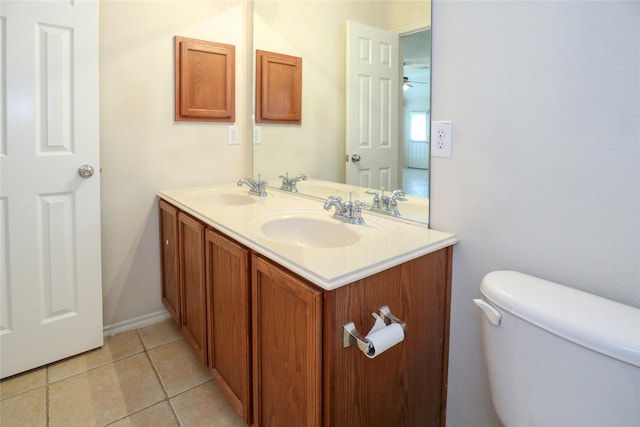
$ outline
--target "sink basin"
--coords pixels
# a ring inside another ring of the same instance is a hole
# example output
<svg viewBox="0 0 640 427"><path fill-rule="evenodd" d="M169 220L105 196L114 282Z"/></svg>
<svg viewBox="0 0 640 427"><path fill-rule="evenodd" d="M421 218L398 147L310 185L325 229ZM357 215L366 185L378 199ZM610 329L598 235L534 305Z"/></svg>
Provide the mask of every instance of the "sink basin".
<svg viewBox="0 0 640 427"><path fill-rule="evenodd" d="M243 194L220 192L199 192L193 195L193 200L198 203L209 204L220 206L234 206L245 205L255 203L255 199L247 194Z"/></svg>
<svg viewBox="0 0 640 427"><path fill-rule="evenodd" d="M357 226L346 224L335 220L326 212L327 219L314 217L313 215L295 215L270 218L259 222L259 232L265 237L273 241L284 244L302 247L327 248L335 248L349 246L354 244L360 241L360 235L351 228Z"/></svg>

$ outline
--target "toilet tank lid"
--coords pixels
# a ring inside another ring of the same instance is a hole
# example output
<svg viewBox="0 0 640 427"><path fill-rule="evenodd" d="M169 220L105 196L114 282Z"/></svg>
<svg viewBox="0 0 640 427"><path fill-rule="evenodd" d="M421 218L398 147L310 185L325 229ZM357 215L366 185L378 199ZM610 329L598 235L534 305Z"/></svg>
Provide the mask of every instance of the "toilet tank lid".
<svg viewBox="0 0 640 427"><path fill-rule="evenodd" d="M623 304L562 285L515 271L494 271L486 275L481 282L480 290L484 298L492 304L528 322L570 341L606 355L631 364L640 367L640 309Z"/></svg>

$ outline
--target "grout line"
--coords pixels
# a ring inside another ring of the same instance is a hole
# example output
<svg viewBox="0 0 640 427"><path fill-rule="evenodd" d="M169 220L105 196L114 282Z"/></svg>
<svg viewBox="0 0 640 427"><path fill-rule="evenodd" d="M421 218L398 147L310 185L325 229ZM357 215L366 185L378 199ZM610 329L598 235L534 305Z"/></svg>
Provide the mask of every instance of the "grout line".
<svg viewBox="0 0 640 427"><path fill-rule="evenodd" d="M164 398L148 405L133 412L131 412L116 420L110 421L106 426L116 423L161 403L166 402L170 409L178 426L182 427L183 425L171 400L193 390L210 382L214 382L213 378L209 376L205 381L194 385L180 392L173 396L169 396L156 367L149 353L149 351L165 346L185 338L182 334L154 347L147 348L139 331L139 328L134 329L141 344L142 350L127 355L71 375L51 381L49 367L60 362L53 362L53 363L42 367L45 371L44 385L39 386L7 397L1 400L12 398L40 388L44 386L45 392L45 425L49 427L51 422L50 393L50 387L53 385L93 371L113 365L144 353L163 392ZM84 353L70 357L81 357Z"/></svg>
<svg viewBox="0 0 640 427"><path fill-rule="evenodd" d="M48 427L50 424L50 404L49 397L50 393L49 386L49 367L47 366L43 369L45 369L45 425Z"/></svg>

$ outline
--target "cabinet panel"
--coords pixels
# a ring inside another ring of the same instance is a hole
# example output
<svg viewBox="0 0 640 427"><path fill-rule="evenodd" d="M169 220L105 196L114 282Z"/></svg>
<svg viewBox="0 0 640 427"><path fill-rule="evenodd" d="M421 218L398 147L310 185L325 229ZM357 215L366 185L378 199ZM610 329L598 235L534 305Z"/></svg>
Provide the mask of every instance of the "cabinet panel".
<svg viewBox="0 0 640 427"><path fill-rule="evenodd" d="M179 276L178 259L178 243L177 218L178 212L176 208L160 199L159 205L160 240L161 248L162 288L162 300L163 304L176 322L180 324L181 321Z"/></svg>
<svg viewBox="0 0 640 427"><path fill-rule="evenodd" d="M278 53L256 50L256 114L255 119L256 123L301 124L302 74L302 58Z"/></svg>
<svg viewBox="0 0 640 427"><path fill-rule="evenodd" d="M183 333L201 361L206 364L206 307L204 265L204 225L195 219L179 211L178 218L180 247L180 275L182 306L181 327Z"/></svg>
<svg viewBox="0 0 640 427"><path fill-rule="evenodd" d="M235 122L235 46L190 38L175 36L175 121L202 121Z"/></svg>
<svg viewBox="0 0 640 427"><path fill-rule="evenodd" d="M252 259L252 288L253 340L254 424L258 426L299 426L312 427L321 425L321 393L322 345L321 341L322 325L322 293L294 275L254 255Z"/></svg>
<svg viewBox="0 0 640 427"><path fill-rule="evenodd" d="M397 266L328 293L326 305L325 354L324 361L325 383L332 387L325 387L325 425L338 426L437 426L444 425L444 410L446 395L448 332L451 248L447 248ZM371 360L355 347L342 348L342 325L352 320L364 336L374 323L371 313L388 304L391 312L407 324L404 341Z"/></svg>
<svg viewBox="0 0 640 427"><path fill-rule="evenodd" d="M208 364L211 374L239 413L248 424L251 420L250 354L249 255L249 250L212 230L206 229L206 273L208 306L207 311L209 337L208 342Z"/></svg>

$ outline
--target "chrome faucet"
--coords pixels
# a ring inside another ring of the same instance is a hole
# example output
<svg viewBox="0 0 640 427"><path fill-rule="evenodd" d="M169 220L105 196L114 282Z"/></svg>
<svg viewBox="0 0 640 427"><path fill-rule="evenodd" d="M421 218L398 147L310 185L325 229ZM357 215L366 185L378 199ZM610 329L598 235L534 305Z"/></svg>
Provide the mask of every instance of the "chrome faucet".
<svg viewBox="0 0 640 427"><path fill-rule="evenodd" d="M243 178L238 181L237 184L239 187L246 184L250 187L249 193L257 196L264 197L267 195L265 188L266 188L267 182L260 179L260 175L256 181L254 178Z"/></svg>
<svg viewBox="0 0 640 427"><path fill-rule="evenodd" d="M325 210L329 210L333 207L336 208L332 217L343 222L357 224L364 224L365 220L362 216L362 210L363 204L357 200L352 203L351 197L351 193L349 193L349 200L345 202L342 202L342 197L330 196L323 206Z"/></svg>
<svg viewBox="0 0 640 427"><path fill-rule="evenodd" d="M299 174L292 178L288 178L288 172L286 172L284 176L280 175L279 177L282 178L282 184L280 189L286 191L297 193L298 191L296 183L300 181L307 181L307 176L303 174Z"/></svg>
<svg viewBox="0 0 640 427"><path fill-rule="evenodd" d="M377 192L375 192L372 205L372 210L388 214L394 216L399 216L401 215L398 209L398 200L405 200L405 194L403 190L399 189L393 191L390 196L384 195L384 188L381 188L382 196Z"/></svg>

